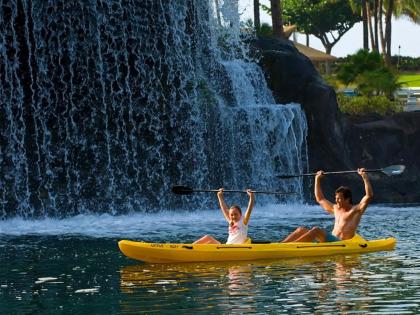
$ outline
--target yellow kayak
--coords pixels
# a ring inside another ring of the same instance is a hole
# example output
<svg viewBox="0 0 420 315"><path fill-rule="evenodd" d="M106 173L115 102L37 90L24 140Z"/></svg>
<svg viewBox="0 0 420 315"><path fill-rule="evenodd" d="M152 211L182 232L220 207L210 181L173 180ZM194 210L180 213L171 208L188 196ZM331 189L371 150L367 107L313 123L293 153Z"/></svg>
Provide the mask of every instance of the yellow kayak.
<svg viewBox="0 0 420 315"><path fill-rule="evenodd" d="M355 235L352 239L337 242L317 243L298 242L294 243L281 243L255 244L251 243L239 244L186 244L154 243L138 242L126 240L122 240L118 243L119 247L123 254L130 258L151 263L197 262L210 261L234 261L249 260L276 259L298 257L306 257L362 253L390 250L395 249L396 239L391 238L376 240L366 240L359 235Z"/></svg>

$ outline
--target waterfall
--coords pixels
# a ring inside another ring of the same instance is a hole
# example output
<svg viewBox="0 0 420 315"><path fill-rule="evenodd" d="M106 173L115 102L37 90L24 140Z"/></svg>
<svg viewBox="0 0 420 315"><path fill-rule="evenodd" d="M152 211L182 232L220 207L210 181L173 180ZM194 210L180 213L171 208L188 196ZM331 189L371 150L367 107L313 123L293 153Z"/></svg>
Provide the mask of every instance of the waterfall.
<svg viewBox="0 0 420 315"><path fill-rule="evenodd" d="M236 1L153 0L135 1L109 0L77 1L9 0L0 3L0 217L20 216L26 218L49 216L63 217L89 212L123 213L129 211L152 211L163 209L201 207L214 201L214 196L195 194L186 198L170 194L171 185L183 184L198 188L250 188L262 190L292 190L302 194L302 182L297 180L280 181L275 175L302 172L306 165L306 120L298 104L276 105L260 69L244 44ZM286 197L261 197L260 202L286 201Z"/></svg>

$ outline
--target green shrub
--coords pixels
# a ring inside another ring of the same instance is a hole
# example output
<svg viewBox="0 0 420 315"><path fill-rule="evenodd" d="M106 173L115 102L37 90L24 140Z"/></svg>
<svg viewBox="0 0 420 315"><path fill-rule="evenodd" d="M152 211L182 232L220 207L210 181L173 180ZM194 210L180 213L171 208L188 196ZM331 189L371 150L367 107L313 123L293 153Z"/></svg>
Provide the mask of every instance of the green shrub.
<svg viewBox="0 0 420 315"><path fill-rule="evenodd" d="M374 96L370 97L366 96L355 96L349 97L338 93L337 97L338 105L341 112L352 115L359 115L371 113L376 113L382 115L389 113L402 111L401 105L396 101L390 101L387 97L383 96Z"/></svg>
<svg viewBox="0 0 420 315"><path fill-rule="evenodd" d="M330 86L336 90L338 90L343 84L335 77L337 76L331 75L323 75L323 78L326 83Z"/></svg>
<svg viewBox="0 0 420 315"><path fill-rule="evenodd" d="M385 95L391 98L395 90L399 87L398 78L392 70L386 66L380 54L376 52L369 52L365 50L360 50L355 54L347 57L346 61L340 64L339 70L336 77L347 86L350 84L355 85L357 89L363 95L370 97L374 95Z"/></svg>
<svg viewBox="0 0 420 315"><path fill-rule="evenodd" d="M384 67L384 63L382 59L380 54L375 52L370 52L366 50L360 49L357 53L352 55L348 56L347 60L341 64L338 71L337 78L341 81L346 85L357 81L357 77L361 74L365 72L370 72L378 69Z"/></svg>
<svg viewBox="0 0 420 315"><path fill-rule="evenodd" d="M273 36L273 31L271 25L270 25L267 23L263 23L260 27L259 34L263 36L269 36L267 37Z"/></svg>
<svg viewBox="0 0 420 315"><path fill-rule="evenodd" d="M394 92L399 86L398 81L397 83L398 78L391 70L385 67L363 72L357 76L356 81L358 89L362 95L371 96L381 94L383 94L390 98L392 97Z"/></svg>

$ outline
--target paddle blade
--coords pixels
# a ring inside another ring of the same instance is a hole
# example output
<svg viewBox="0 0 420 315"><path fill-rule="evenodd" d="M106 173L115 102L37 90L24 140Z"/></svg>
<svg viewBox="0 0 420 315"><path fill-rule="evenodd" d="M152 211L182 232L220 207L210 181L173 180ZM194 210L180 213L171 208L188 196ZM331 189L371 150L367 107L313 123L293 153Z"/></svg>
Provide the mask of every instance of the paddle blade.
<svg viewBox="0 0 420 315"><path fill-rule="evenodd" d="M172 188L172 192L175 194L182 195L186 195L191 194L193 193L193 189L189 188L191 187L183 186L173 186Z"/></svg>
<svg viewBox="0 0 420 315"><path fill-rule="evenodd" d="M392 165L387 167L383 169L382 168L382 172L389 176L399 175L399 174L403 173L405 169L405 165Z"/></svg>

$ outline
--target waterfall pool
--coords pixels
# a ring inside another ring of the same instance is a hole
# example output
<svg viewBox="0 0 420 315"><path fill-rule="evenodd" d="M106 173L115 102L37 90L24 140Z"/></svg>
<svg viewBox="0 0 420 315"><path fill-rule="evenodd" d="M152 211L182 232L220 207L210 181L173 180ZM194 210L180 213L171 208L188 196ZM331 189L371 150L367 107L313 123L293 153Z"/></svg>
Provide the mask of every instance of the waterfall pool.
<svg viewBox="0 0 420 315"><path fill-rule="evenodd" d="M368 239L395 236L398 241L395 251L359 255L267 261L179 264L144 264L124 257L118 250L117 242L122 238L158 242L190 242L204 234L211 234L223 241L227 234L224 220L219 210L169 211L154 213L135 213L117 216L105 215L81 215L64 219L25 220L16 218L0 221L0 314L130 314L174 313L193 314L272 313L303 314L324 313L391 314L417 314L420 309L420 263L417 231L420 214L418 206L395 207L375 205L368 208L358 232ZM255 208L250 221L250 236L262 240L279 240L299 225L315 225L332 228L332 219L317 206L303 205L271 205Z"/></svg>

